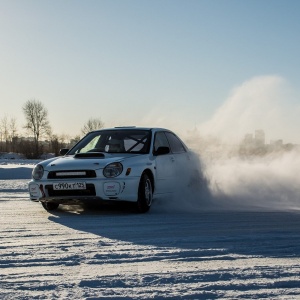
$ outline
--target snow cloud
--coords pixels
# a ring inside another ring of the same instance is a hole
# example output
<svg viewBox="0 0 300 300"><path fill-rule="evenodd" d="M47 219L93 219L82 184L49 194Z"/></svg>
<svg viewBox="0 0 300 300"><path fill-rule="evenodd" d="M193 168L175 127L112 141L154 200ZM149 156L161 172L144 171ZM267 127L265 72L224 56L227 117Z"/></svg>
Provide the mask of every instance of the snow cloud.
<svg viewBox="0 0 300 300"><path fill-rule="evenodd" d="M225 160L217 160L210 163L207 170L213 202L224 208L247 209L266 209L270 210L287 209L300 209L300 180L298 174L300 166L300 155L299 151L291 151L293 152L282 153L278 156L270 156L258 158L250 160L243 160L239 158L233 158Z"/></svg>
<svg viewBox="0 0 300 300"><path fill-rule="evenodd" d="M216 136L223 139L229 139L235 141L240 140L247 132L252 132L256 129L264 129L270 138L276 139L283 138L290 142L300 142L298 133L300 105L296 103L296 93L290 86L286 80L278 76L261 76L255 77L245 82L239 86L233 89L230 95L223 105L218 109L210 120L198 126L202 134Z"/></svg>
<svg viewBox="0 0 300 300"><path fill-rule="evenodd" d="M253 78L236 87L225 102L215 113L211 119L194 130L187 139L187 143L199 154L202 163L201 172L206 179L208 193L204 196L207 201L203 201L203 195L192 194L188 191L182 192L178 191L177 195L187 194L187 200L183 205L181 200L177 209L184 207L195 209L211 208L252 210L261 209L275 210L282 209L300 209L300 179L298 175L300 167L300 148L296 145L290 147L287 143L300 143L298 131L300 107L296 100L296 93L282 77L276 76L262 76ZM243 156L240 152L240 144L246 133L254 133L258 128L266 133L265 148L266 153L254 154ZM283 143L280 150L273 151L270 143L272 139L276 140L281 139Z"/></svg>

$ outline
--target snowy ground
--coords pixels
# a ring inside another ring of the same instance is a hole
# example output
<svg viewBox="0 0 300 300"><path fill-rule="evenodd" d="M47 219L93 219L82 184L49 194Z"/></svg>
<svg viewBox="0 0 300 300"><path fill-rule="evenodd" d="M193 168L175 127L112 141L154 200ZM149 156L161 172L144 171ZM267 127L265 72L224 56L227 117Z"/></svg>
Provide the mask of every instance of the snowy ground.
<svg viewBox="0 0 300 300"><path fill-rule="evenodd" d="M63 207L51 214L45 211L39 203L32 203L28 200L27 185L33 162L21 161L9 162L0 160L0 299L97 299L101 298L126 299L267 299L300 299L300 220L299 179L292 181L288 178L299 170L299 161L293 158L291 167L287 173L279 171L274 175L274 162L264 169L259 162L252 167L243 161L238 168L232 166L232 162L216 165L207 171L210 177L215 181L211 188L213 195L211 199L198 199L194 197L158 200L148 214L138 215L118 206L76 207ZM225 182L233 174L238 174L238 181ZM254 174L262 174L261 179L251 175L254 167ZM195 201L203 201L199 206Z"/></svg>

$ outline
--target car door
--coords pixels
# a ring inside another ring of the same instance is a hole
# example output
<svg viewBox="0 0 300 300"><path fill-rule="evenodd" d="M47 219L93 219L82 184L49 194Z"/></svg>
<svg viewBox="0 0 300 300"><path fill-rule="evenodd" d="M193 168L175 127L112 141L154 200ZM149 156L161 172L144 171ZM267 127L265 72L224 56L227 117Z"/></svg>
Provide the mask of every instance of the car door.
<svg viewBox="0 0 300 300"><path fill-rule="evenodd" d="M175 169L175 161L173 153L158 154L158 155L155 154L160 147L166 147L170 149L170 145L168 141L164 132L160 131L155 134L154 138L153 151L155 160L156 180L156 184L155 193L158 194L164 193L168 193L172 191L172 179L174 175Z"/></svg>
<svg viewBox="0 0 300 300"><path fill-rule="evenodd" d="M173 172L171 180L172 184L177 186L187 180L186 176L190 176L187 174L188 168L190 164L190 160L189 153L186 146L183 143L174 133L170 132L165 132L166 136L169 144L170 144L171 151L173 156Z"/></svg>

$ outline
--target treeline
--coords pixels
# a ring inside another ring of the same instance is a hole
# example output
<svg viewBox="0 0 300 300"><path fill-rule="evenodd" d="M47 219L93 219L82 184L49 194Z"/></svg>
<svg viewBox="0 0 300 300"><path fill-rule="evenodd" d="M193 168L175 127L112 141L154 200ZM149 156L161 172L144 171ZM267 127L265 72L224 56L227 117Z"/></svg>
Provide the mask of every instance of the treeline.
<svg viewBox="0 0 300 300"><path fill-rule="evenodd" d="M13 152L21 154L30 159L40 158L44 153L53 153L54 155L58 155L61 148L69 148L79 141L80 137L93 130L101 129L104 125L100 118L91 118L85 123L84 123L80 134L72 138L66 135L58 135L53 133L51 127L48 117L48 112L45 106L39 100L31 99L26 102L23 107L23 111L26 121L23 127L26 133L21 134L18 130L16 119L5 116L0 120L0 152Z"/></svg>
<svg viewBox="0 0 300 300"><path fill-rule="evenodd" d="M28 159L32 159L39 158L43 155L47 153L52 153L56 156L58 155L61 148L70 148L79 140L79 136L70 140L71 139L66 139L62 136L53 135L47 139L38 142L38 155L36 152L36 143L32 137L26 137L17 135L11 139L7 139L2 137L0 140L0 153L7 152L12 152L21 154Z"/></svg>

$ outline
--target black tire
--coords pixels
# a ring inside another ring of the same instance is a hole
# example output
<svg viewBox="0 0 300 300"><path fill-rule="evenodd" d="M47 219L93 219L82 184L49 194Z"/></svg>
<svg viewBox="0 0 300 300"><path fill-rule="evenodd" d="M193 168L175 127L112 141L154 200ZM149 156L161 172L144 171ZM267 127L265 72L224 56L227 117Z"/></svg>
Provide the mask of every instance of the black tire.
<svg viewBox="0 0 300 300"><path fill-rule="evenodd" d="M153 192L151 179L149 177L146 173L143 173L140 180L138 192L137 209L139 213L143 213L148 212L151 206L153 198Z"/></svg>
<svg viewBox="0 0 300 300"><path fill-rule="evenodd" d="M47 211L52 211L57 209L59 205L58 203L50 202L42 202L42 204L43 208Z"/></svg>

